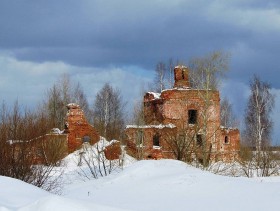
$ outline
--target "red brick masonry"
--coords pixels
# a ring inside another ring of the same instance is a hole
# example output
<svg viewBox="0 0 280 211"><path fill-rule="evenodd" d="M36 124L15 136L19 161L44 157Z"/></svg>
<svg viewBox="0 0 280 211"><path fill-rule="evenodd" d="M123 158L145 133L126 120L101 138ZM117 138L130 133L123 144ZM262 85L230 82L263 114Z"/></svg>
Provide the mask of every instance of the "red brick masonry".
<svg viewBox="0 0 280 211"><path fill-rule="evenodd" d="M172 136L182 134L189 137L191 136L195 139L199 139L199 137L203 137L209 150L211 160L216 160L233 161L238 157L240 146L240 137L239 130L235 128L226 128L221 126L220 115L220 98L219 91L191 89L189 86L188 68L181 66L177 66L174 70L175 83L173 89L164 90L160 93L149 92L145 94L143 102L144 106L144 116L146 124L141 126L137 125L128 125L125 132L126 133L127 151L134 156L140 156L136 154L142 153L142 157L146 159L175 158L170 147L170 133ZM158 137L158 144L156 135Z"/></svg>

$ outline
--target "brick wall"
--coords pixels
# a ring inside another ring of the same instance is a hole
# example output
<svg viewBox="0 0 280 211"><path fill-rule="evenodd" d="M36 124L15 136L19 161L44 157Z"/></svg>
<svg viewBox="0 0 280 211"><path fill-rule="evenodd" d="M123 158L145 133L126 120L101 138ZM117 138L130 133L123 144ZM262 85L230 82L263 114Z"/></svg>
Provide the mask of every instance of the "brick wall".
<svg viewBox="0 0 280 211"><path fill-rule="evenodd" d="M203 136L206 148L211 151L210 158L214 160L218 160L220 159L230 161L238 156L240 137L238 129L229 129L221 127L220 116L220 98L219 91L190 89L189 85L188 68L179 66L174 69L175 84L173 89L164 90L160 93L147 92L144 96L143 102L144 104L144 118L147 126L136 127L128 127L126 130L128 150L134 153L137 151L137 135L141 130L144 135L144 158L157 158L162 157L167 158L171 158L170 151L167 146L166 141L169 132L167 128L158 127L156 126L172 124L176 127L177 132L185 131L185 133ZM152 137L157 133L161 135L160 147L156 148L152 145L153 142ZM174 133L175 129L173 128L171 133ZM225 136L227 140L225 144Z"/></svg>
<svg viewBox="0 0 280 211"><path fill-rule="evenodd" d="M70 153L80 148L82 144L85 140L89 139L90 143L90 144L94 144L98 142L99 140L99 135L95 128L87 122L86 118L85 118L83 110L76 104L69 104L67 107L68 109L65 126L65 131L68 135L68 152Z"/></svg>

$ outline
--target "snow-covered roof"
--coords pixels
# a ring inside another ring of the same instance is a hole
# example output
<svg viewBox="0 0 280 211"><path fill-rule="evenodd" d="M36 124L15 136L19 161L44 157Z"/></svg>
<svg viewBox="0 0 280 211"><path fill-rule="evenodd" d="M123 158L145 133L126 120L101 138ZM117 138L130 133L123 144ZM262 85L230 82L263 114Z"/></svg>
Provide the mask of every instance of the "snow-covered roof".
<svg viewBox="0 0 280 211"><path fill-rule="evenodd" d="M150 128L155 128L159 129L168 128L173 128L177 127L175 125L170 123L171 124L165 124L167 125L162 124L156 125L128 125L126 126L127 130L129 128L137 128L141 129Z"/></svg>
<svg viewBox="0 0 280 211"><path fill-rule="evenodd" d="M68 106L67 107L68 109L73 108L71 109L76 108L80 108L80 106L76 103L70 103L66 105Z"/></svg>
<svg viewBox="0 0 280 211"><path fill-rule="evenodd" d="M152 96L156 99L160 99L160 95L162 95L160 93L150 92L146 92L149 94L154 95Z"/></svg>
<svg viewBox="0 0 280 211"><path fill-rule="evenodd" d="M50 133L53 134L61 134L64 132L62 131L58 128L54 128L52 129L51 129Z"/></svg>
<svg viewBox="0 0 280 211"><path fill-rule="evenodd" d="M234 130L238 130L238 128L228 127L222 126L221 124L220 129L225 130L231 131Z"/></svg>
<svg viewBox="0 0 280 211"><path fill-rule="evenodd" d="M120 143L120 141L114 139L110 141L109 140L109 145L116 143Z"/></svg>
<svg viewBox="0 0 280 211"><path fill-rule="evenodd" d="M177 68L188 68L184 65L179 65L175 66L175 70Z"/></svg>
<svg viewBox="0 0 280 211"><path fill-rule="evenodd" d="M192 90L196 90L189 87L175 87L170 89L165 89L161 92L168 91L177 90L181 91Z"/></svg>

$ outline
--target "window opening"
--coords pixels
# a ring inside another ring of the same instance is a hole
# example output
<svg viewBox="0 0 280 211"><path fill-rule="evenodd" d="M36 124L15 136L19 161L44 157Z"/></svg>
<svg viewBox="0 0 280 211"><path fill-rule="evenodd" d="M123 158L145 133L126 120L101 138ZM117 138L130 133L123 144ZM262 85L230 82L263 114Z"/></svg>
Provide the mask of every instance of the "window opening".
<svg viewBox="0 0 280 211"><path fill-rule="evenodd" d="M196 145L198 146L202 146L203 142L203 139L201 134L197 134L196 137Z"/></svg>
<svg viewBox="0 0 280 211"><path fill-rule="evenodd" d="M229 143L228 136L225 136L224 143L227 144Z"/></svg>
<svg viewBox="0 0 280 211"><path fill-rule="evenodd" d="M153 136L153 145L156 146L160 146L159 139L159 134L157 134Z"/></svg>
<svg viewBox="0 0 280 211"><path fill-rule="evenodd" d="M197 122L197 110L189 110L188 113L188 123L191 124L196 124Z"/></svg>
<svg viewBox="0 0 280 211"><path fill-rule="evenodd" d="M86 143L90 142L90 137L88 136L84 136L82 140L83 140L84 143Z"/></svg>

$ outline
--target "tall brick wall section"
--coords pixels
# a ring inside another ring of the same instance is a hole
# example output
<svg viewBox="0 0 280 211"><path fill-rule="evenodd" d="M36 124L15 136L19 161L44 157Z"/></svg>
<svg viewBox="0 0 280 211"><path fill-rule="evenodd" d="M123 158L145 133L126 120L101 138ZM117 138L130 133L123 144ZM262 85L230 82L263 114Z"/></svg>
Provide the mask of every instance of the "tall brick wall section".
<svg viewBox="0 0 280 211"><path fill-rule="evenodd" d="M217 156L217 160L224 160L231 161L235 160L239 158L240 142L240 134L238 129L234 128L221 128L221 134L220 139L219 152Z"/></svg>
<svg viewBox="0 0 280 211"><path fill-rule="evenodd" d="M65 127L65 131L68 135L68 152L70 153L80 148L85 138L89 137L90 139L90 144L94 144L98 142L99 140L99 135L95 128L87 122L86 118L85 118L83 110L81 109L79 105L75 104L68 104L67 107L68 111L67 113Z"/></svg>
<svg viewBox="0 0 280 211"><path fill-rule="evenodd" d="M183 66L176 66L174 70L174 80L175 82L174 87L188 87L190 86L189 81L189 69L187 67Z"/></svg>
<svg viewBox="0 0 280 211"><path fill-rule="evenodd" d="M150 94L146 94L144 97L144 116L146 124L167 124L172 123L176 125L179 129L187 127L188 114L188 110L193 109L198 111L198 122L203 122L202 117L205 113L205 99L206 94L210 96L209 99L210 99L209 104L207 111L207 117L209 124L214 124L209 126L216 128L220 126L220 99L218 91L210 91L186 89L173 89L171 90L166 90L162 92L159 99L155 99L150 96Z"/></svg>
<svg viewBox="0 0 280 211"><path fill-rule="evenodd" d="M156 99L152 97L150 93L147 93L144 97L144 116L146 123L151 124L158 124L162 122L163 120L162 109L163 111L163 100L161 99Z"/></svg>

